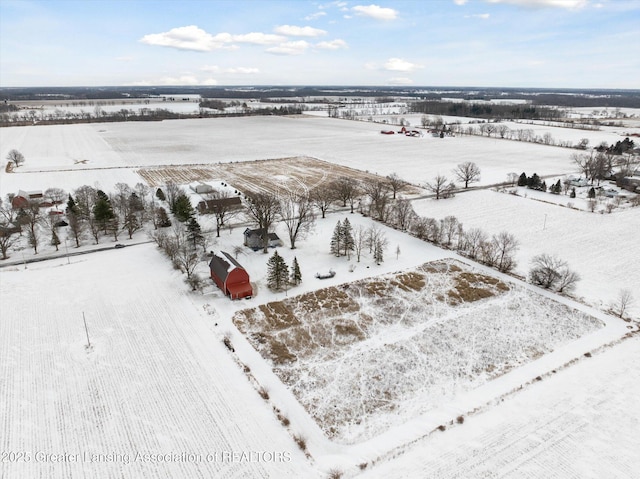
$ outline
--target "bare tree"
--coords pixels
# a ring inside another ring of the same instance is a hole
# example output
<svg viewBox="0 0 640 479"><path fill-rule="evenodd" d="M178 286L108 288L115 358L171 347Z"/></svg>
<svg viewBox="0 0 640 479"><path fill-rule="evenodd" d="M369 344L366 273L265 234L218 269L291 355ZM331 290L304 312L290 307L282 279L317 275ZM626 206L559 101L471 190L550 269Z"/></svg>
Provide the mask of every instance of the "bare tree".
<svg viewBox="0 0 640 479"><path fill-rule="evenodd" d="M516 262L514 256L520 244L513 234L506 232L502 232L492 238L492 242L495 244L496 252L496 257L495 266L502 272L508 272L514 269L516 265Z"/></svg>
<svg viewBox="0 0 640 479"><path fill-rule="evenodd" d="M324 220L326 213L330 207L335 201L336 197L334 188L319 185L314 188L309 192L309 196L311 200L313 205L317 207L321 211L321 215Z"/></svg>
<svg viewBox="0 0 640 479"><path fill-rule="evenodd" d="M7 259L9 250L20 237L16 234L19 230L15 222L16 221L14 211L10 203L11 202L2 202L0 199L0 252L2 255L2 259Z"/></svg>
<svg viewBox="0 0 640 479"><path fill-rule="evenodd" d="M442 236L442 242L447 246L451 246L453 239L458 232L459 220L454 216L447 216L440 221L440 228Z"/></svg>
<svg viewBox="0 0 640 479"><path fill-rule="evenodd" d="M11 162L13 162L16 167L20 166L25 162L25 158L23 154L17 150L15 149L11 149L13 150L10 150L6 158Z"/></svg>
<svg viewBox="0 0 640 479"><path fill-rule="evenodd" d="M480 169L475 162L465 162L458 165L453 171L457 179L464 183L464 189L468 188L468 184L472 182L477 182L480 178Z"/></svg>
<svg viewBox="0 0 640 479"><path fill-rule="evenodd" d="M270 228L277 218L280 212L280 203L278 199L274 194L261 192L253 193L247 193L247 199L246 212L250 219L256 222L259 228L262 232L263 244L263 252L268 254L268 245L269 241L268 234Z"/></svg>
<svg viewBox="0 0 640 479"><path fill-rule="evenodd" d="M40 243L40 237L39 228L43 221L40 210L40 203L36 201L30 200L25 211L24 220L28 228L27 235L29 244L34 250L34 254L38 254L38 247Z"/></svg>
<svg viewBox="0 0 640 479"><path fill-rule="evenodd" d="M346 207L349 202L352 214L354 211L354 206L356 201L360 195L360 188L357 181L351 177L343 176L332 182L330 188L334 191L334 195L336 199L342 202L342 206Z"/></svg>
<svg viewBox="0 0 640 479"><path fill-rule="evenodd" d="M367 243L368 233L362 225L357 225L353 230L353 242L354 252L356 256L358 262L360 262L361 255L363 249Z"/></svg>
<svg viewBox="0 0 640 479"><path fill-rule="evenodd" d="M464 249L461 251L465 253L472 259L476 259L480 253L481 245L487 241L486 233L478 228L471 228L465 233L464 244Z"/></svg>
<svg viewBox="0 0 640 479"><path fill-rule="evenodd" d="M631 290L626 288L619 291L616 301L612 306L612 308L619 317L622 319L627 309L634 301L634 299Z"/></svg>
<svg viewBox="0 0 640 479"><path fill-rule="evenodd" d="M166 194L166 198L172 212L173 212L177 198L182 193L182 189L176 184L170 181L171 182L167 182L164 189Z"/></svg>
<svg viewBox="0 0 640 479"><path fill-rule="evenodd" d="M442 198L446 198L452 195L455 188L454 182L449 182L445 175L437 175L432 182L427 182L425 185L426 189L427 189L436 195L436 201Z"/></svg>
<svg viewBox="0 0 640 479"><path fill-rule="evenodd" d="M580 278L578 274L569 269L566 261L561 260L555 256L547 254L536 255L532 260L532 267L529 273L529 277L532 283L541 286L546 289L555 289L559 292L563 292L572 289Z"/></svg>
<svg viewBox="0 0 640 479"><path fill-rule="evenodd" d="M315 221L315 217L311 200L306 192L300 193L289 192L280 198L280 215L287 228L290 241L291 249L295 249L295 245L296 239L300 236L304 236L312 227Z"/></svg>
<svg viewBox="0 0 640 479"><path fill-rule="evenodd" d="M408 184L409 183L401 178L395 172L386 177L388 181L390 187L392 191L393 199L395 200L398 193L405 189Z"/></svg>
<svg viewBox="0 0 640 479"><path fill-rule="evenodd" d="M212 207L211 209L216 219L216 236L220 237L220 229L225 226L225 223L232 219L239 213L240 209L229 200L233 197L228 191L224 190L222 191L216 190L213 192L208 194L207 197L211 201Z"/></svg>
<svg viewBox="0 0 640 479"><path fill-rule="evenodd" d="M388 207L390 199L389 192L389 186L386 182L373 180L364 183L363 188L365 194L369 200L369 214L381 221L386 222L388 214Z"/></svg>
<svg viewBox="0 0 640 479"><path fill-rule="evenodd" d="M393 214L393 219L394 223L400 230L405 231L410 228L411 224L416 215L411 202L404 198L399 198L394 204L392 208Z"/></svg>
<svg viewBox="0 0 640 479"><path fill-rule="evenodd" d="M64 201L67 196L67 194L63 189L59 188L52 187L45 190L44 193L44 197L50 200L52 204L56 205L60 204Z"/></svg>

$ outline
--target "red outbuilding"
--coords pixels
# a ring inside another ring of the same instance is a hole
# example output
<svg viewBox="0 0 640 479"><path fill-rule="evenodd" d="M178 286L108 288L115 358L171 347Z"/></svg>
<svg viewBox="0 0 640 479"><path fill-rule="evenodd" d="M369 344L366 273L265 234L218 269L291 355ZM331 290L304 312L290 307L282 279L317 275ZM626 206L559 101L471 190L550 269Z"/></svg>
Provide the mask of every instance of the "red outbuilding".
<svg viewBox="0 0 640 479"><path fill-rule="evenodd" d="M225 252L220 252L214 254L210 262L210 275L213 280L222 291L232 299L248 298L252 296L253 292L248 273L232 256Z"/></svg>

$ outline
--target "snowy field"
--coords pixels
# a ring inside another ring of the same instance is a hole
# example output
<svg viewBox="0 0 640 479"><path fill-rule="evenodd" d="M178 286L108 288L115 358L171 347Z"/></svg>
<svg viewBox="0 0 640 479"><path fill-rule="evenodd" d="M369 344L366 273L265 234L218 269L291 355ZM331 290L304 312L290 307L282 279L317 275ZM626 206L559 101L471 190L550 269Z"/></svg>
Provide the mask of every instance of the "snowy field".
<svg viewBox="0 0 640 479"><path fill-rule="evenodd" d="M250 385L240 376L226 349L211 331L215 326L202 309L196 309L186 293L179 274L158 253L154 245L147 244L75 257L69 263L64 259L29 264L27 269L6 267L1 271L0 372L0 452L29 453L29 457L4 457L0 466L1 479L45 477L140 478L193 477L305 477L310 467L302 453ZM273 452L273 457L229 458L225 452L244 453ZM91 347L87 349L83 312L86 318Z"/></svg>
<svg viewBox="0 0 640 479"><path fill-rule="evenodd" d="M222 118L125 123L60 125L1 128L0 133L0 157L5 158L9 150L16 148L28 159L11 177L0 175L0 189L4 195L17 189L45 189L50 186L71 189L87 182L109 189L117 182L135 182L135 169L157 165L178 165L244 161L302 156L308 156L373 173L387 175L394 172L416 184L422 184L438 174L452 176L451 170L459 163L470 161L477 163L482 172L480 185L506 181L510 172L544 175L557 175L576 172L569 158L576 150L521 142L477 137L435 138L429 136L410 138L400 135L380 135L380 124L307 116L290 118L272 117ZM621 131L608 135L612 143L624 139ZM561 129L561 134L573 131Z"/></svg>
<svg viewBox="0 0 640 479"><path fill-rule="evenodd" d="M329 254L329 239L336 222L348 216L353 225L372 223L358 214L330 213L295 250L278 249L289 265L296 255L303 273L303 284L285 293L270 293L266 287L266 256L248 250L238 258L250 273L257 294L249 301L231 302L210 284L203 293L190 293L181 276L157 250L141 231L125 243L131 247L22 265L33 256L27 249L15 254L0 270L0 451L44 453L42 461L0 463L0 479L19 477L153 477L324 477L335 466L349 477L545 477L556 479L587 477L631 478L640 465L637 448L640 417L631 402L640 392L638 336L606 348L636 326L603 314L621 287L631 288L637 299L629 315L640 317L640 276L637 242L640 208L616 210L611 214L595 214L488 190L463 193L445 201L415 200L417 213L430 217L457 216L466 229L476 226L490 234L510 230L520 242L516 274L526 274L531 257L542 252L557 254L582 276L574 295L587 305L538 290L478 265L469 266L505 282L536 293L565 311L580 311L579 317L598 320L548 345L543 356L519 363L497 379L478 383L423 410L406 400L407 413L390 429L379 425L367 434L355 434L350 445L333 443L231 320L239 311L349 282L356 282L413 269L427 262L458 256L383 226L390 245L380 266L367 257L357 265ZM475 161L482 169L482 185L505 181L509 172L548 175L575 173L568 157L576 150L478 137L440 138L379 135L380 125L323 118L256 117L181 121L0 128L0 156L15 148L24 154L27 162L10 175L0 169L0 194L59 186L69 191L87 183L109 191L117 181L133 185L142 180L136 170L152 166L217 163L304 156L384 175L394 172L418 185L464 161ZM212 249L230 250L243 241L241 226L211 241ZM58 461L60 454L115 454L115 460ZM223 452L275 452L252 461L234 456L222 456ZM187 458L148 456L132 461L136 454L193 454ZM322 282L312 276L333 267L337 275ZM304 436L310 458L304 456L292 437ZM87 349L82 313L86 315L92 347ZM230 353L221 340L229 335L236 352ZM283 426L273 408L285 414L291 425ZM257 386L268 389L270 400L259 397ZM50 256L53 248L44 246L38 257ZM197 272L209 274L203 260ZM282 224L276 231L286 239ZM463 425L454 421L464 414Z"/></svg>

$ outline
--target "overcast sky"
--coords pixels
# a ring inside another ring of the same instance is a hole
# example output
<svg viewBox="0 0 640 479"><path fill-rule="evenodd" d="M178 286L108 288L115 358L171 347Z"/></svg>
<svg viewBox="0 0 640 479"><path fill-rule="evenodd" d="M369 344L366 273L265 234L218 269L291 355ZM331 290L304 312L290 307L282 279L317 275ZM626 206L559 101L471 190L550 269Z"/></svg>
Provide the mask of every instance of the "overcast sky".
<svg viewBox="0 0 640 479"><path fill-rule="evenodd" d="M164 0L0 0L0 86L223 85L375 85L606 88L640 88L640 0L454 0L372 1Z"/></svg>

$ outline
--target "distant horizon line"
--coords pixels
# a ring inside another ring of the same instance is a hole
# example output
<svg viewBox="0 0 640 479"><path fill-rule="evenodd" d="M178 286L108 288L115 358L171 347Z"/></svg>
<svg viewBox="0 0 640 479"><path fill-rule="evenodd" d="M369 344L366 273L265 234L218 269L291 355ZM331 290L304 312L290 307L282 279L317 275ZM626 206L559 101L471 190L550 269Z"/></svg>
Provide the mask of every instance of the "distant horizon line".
<svg viewBox="0 0 640 479"><path fill-rule="evenodd" d="M87 85L65 86L45 86L41 85L19 86L0 86L0 90L39 89L39 90L52 89L60 90L65 89L133 89L137 90L152 89L190 89L194 90L237 89L337 89L347 90L351 89L374 90L409 90L413 91L423 89L427 90L446 89L469 90L517 90L540 91L608 91L631 92L640 92L640 89L607 87L551 87L515 86L443 85L385 85L333 84L251 84L229 85L123 85Z"/></svg>

